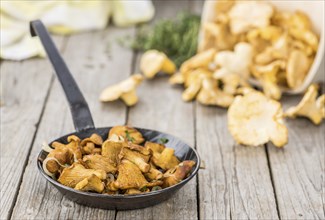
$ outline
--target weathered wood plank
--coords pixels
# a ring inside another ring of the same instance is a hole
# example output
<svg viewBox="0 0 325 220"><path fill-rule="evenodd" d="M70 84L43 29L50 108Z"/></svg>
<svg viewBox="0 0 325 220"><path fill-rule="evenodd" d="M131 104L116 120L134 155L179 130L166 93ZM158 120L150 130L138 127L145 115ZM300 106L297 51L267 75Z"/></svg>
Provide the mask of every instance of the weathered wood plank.
<svg viewBox="0 0 325 220"><path fill-rule="evenodd" d="M198 151L201 157L205 162L206 169L199 172L200 212L200 219L276 219L278 218L273 190L269 173L267 158L264 147L246 147L236 145L227 128L226 110L218 108L207 107L197 104L196 109L196 127L197 145Z"/></svg>
<svg viewBox="0 0 325 220"><path fill-rule="evenodd" d="M138 105L130 109L128 123L135 126L158 130L172 134L184 140L192 146L194 146L194 126L193 103L183 103L181 100L181 90L177 88L172 88L168 83L168 77L163 76L159 76L152 80L145 80L138 91L140 99ZM173 197L166 201L153 207L149 207L144 209L129 211L117 211L117 219L198 219L197 208L196 179L193 179L177 193ZM189 6L187 1L168 1L168 3L160 1L154 3L157 10L156 19L162 18L173 17L182 9L186 10ZM136 64L139 64L140 54L137 57ZM136 73L138 70L138 66L136 66Z"/></svg>
<svg viewBox="0 0 325 220"><path fill-rule="evenodd" d="M1 154L1 163L0 167L1 171L1 209L0 219L6 219L9 217L20 185L22 173L25 168L25 162L28 156L35 132L37 129L44 103L51 84L52 75L46 73L51 71L47 61L43 59L36 58L20 62L3 61L1 64L1 102L0 106L1 116ZM60 49L62 44L62 36L55 39Z"/></svg>
<svg viewBox="0 0 325 220"><path fill-rule="evenodd" d="M281 219L325 219L325 142L324 136L325 132L325 122L318 126L313 125L309 120L302 118L297 119L291 119L285 120L289 129L289 144L282 149L279 149L270 144L267 146L269 155L272 174ZM284 98L285 102L283 101L284 109L297 104L302 96L296 97L288 96Z"/></svg>
<svg viewBox="0 0 325 220"><path fill-rule="evenodd" d="M108 30L74 35L69 38L66 50L64 56L69 67L86 98L90 107L96 126L100 127L120 124L124 124L126 119L126 108L123 103L119 102L106 104L102 104L98 101L98 97L102 89L108 85L125 78L130 75L133 52L127 49L122 48L115 43L117 38L129 34L134 35L134 28L124 29L119 29L112 27L108 27ZM36 159L37 155L40 150L40 145L44 140L48 141L74 130L70 112L62 90L56 79L40 125L39 131L37 134L18 196L18 200L13 212L12 219L114 219L115 215L115 211L103 210L82 206L66 199L39 174L36 165ZM108 48L109 44L112 45L108 54Z"/></svg>

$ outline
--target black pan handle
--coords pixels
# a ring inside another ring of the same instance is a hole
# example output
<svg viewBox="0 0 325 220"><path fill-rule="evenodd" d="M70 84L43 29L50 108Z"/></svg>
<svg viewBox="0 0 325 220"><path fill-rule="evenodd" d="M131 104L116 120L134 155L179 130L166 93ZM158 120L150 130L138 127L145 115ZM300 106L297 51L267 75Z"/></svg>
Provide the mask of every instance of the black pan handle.
<svg viewBox="0 0 325 220"><path fill-rule="evenodd" d="M32 36L37 36L39 37L52 64L55 70L57 76L62 86L69 104L73 119L74 124L76 131L79 131L91 128L94 128L94 123L87 103L74 79L61 56L58 51L49 34L43 23L40 20L30 21L30 31Z"/></svg>

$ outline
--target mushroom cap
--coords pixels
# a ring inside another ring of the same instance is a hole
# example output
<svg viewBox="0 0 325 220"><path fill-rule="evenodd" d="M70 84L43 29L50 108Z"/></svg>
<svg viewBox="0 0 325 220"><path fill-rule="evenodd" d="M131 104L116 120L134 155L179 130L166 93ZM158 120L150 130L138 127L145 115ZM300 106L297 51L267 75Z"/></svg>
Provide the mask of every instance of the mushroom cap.
<svg viewBox="0 0 325 220"><path fill-rule="evenodd" d="M132 127L128 126L115 126L109 130L109 138L110 138L114 135L120 136L124 138L125 140L130 141L135 144L140 144L144 142L144 139L142 135L139 131ZM132 140L127 140L130 139Z"/></svg>
<svg viewBox="0 0 325 220"><path fill-rule="evenodd" d="M304 52L295 49L291 52L289 56L287 65L286 72L287 83L290 88L295 88L301 85L307 74L309 69L310 63L310 62L307 56Z"/></svg>
<svg viewBox="0 0 325 220"><path fill-rule="evenodd" d="M221 67L227 69L228 72L237 74L243 77L243 78L247 78L249 74L249 66L250 66L252 62L253 52L253 48L250 44L243 42L241 42L235 45L234 51L222 51L216 54L214 60L215 64L216 64Z"/></svg>
<svg viewBox="0 0 325 220"><path fill-rule="evenodd" d="M210 49L202 52L201 52L192 57L183 63L180 68L180 72L183 74L184 74L189 71L198 68L208 68L209 64L212 62L215 55L217 51L213 48Z"/></svg>
<svg viewBox="0 0 325 220"><path fill-rule="evenodd" d="M142 56L140 62L140 69L146 77L147 78L153 78L157 73L161 71L170 74L174 73L176 71L176 67L174 63L163 53L156 50L147 50Z"/></svg>
<svg viewBox="0 0 325 220"><path fill-rule="evenodd" d="M260 92L250 90L242 96L236 96L235 100L230 106L228 110L228 129L236 141L240 144L255 146L261 145L271 141L275 146L280 147L284 146L288 140L288 132L286 127L283 122L282 115L283 115L281 105L279 102L269 99Z"/></svg>
<svg viewBox="0 0 325 220"><path fill-rule="evenodd" d="M87 191L94 191L100 193L104 190L104 183L100 180L102 179L98 178L95 174L93 174L79 182L75 187L76 190Z"/></svg>
<svg viewBox="0 0 325 220"><path fill-rule="evenodd" d="M105 102L114 101L120 98L124 95L123 101L127 104L128 104L128 98L127 94L131 94L129 93L135 94L135 90L137 86L141 83L143 79L142 75L138 74L134 74L125 80L118 83L114 85L108 87L104 89L99 97L100 101ZM129 103L135 104L133 100ZM130 95L130 98L134 99L134 97ZM138 100L136 99L135 103Z"/></svg>
<svg viewBox="0 0 325 220"><path fill-rule="evenodd" d="M230 9L229 13L230 23L231 32L234 34L239 34L247 31L252 28L265 27L269 25L271 16L273 15L273 7L269 3L258 1L237 1L234 6Z"/></svg>
<svg viewBox="0 0 325 220"><path fill-rule="evenodd" d="M222 91L218 88L217 81L217 80L210 78L204 78L202 82L202 87L197 97L197 101L204 105L213 105L223 107L227 107L232 103L234 98L233 95L227 93Z"/></svg>

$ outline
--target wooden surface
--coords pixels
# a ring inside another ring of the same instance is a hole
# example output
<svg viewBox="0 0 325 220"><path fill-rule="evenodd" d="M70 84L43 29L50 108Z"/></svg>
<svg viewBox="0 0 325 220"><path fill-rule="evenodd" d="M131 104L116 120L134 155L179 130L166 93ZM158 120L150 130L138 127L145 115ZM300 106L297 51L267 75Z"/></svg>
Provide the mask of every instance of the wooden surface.
<svg viewBox="0 0 325 220"><path fill-rule="evenodd" d="M231 137L227 129L226 109L206 107L196 103L185 103L181 101L181 89L169 86L167 77L160 76L152 80L144 81L138 90L140 101L135 107L128 108L120 102L102 104L97 99L102 89L121 80L138 71L140 54L118 45L115 39L128 35L133 37L138 29L134 27L121 29L110 26L105 30L78 34L68 37L55 37L56 42L88 102L97 127L128 123L135 126L160 130L174 135L184 140L197 149L206 167L200 170L197 177L192 180L170 199L158 205L139 210L125 211L105 210L86 207L67 200L39 174L36 165L36 157L43 141L47 142L74 130L70 112L59 83L52 73L52 68L46 59L32 59L21 62L2 61L1 66L1 192L1 219L325 219L325 165L324 140L325 122L316 127L306 119L286 120L289 130L289 144L283 149L275 148L272 144L256 147L245 147L237 145ZM153 22L165 17L173 17L182 9L200 13L203 1L155 1L156 16ZM285 97L283 103L284 109L298 102L301 97Z"/></svg>

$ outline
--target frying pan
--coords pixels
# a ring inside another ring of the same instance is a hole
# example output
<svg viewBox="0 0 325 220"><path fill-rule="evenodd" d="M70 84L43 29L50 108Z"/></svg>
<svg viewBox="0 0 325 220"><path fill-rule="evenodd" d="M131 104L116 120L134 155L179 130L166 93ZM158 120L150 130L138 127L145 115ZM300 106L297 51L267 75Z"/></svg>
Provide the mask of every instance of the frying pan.
<svg viewBox="0 0 325 220"><path fill-rule="evenodd" d="M47 175L42 168L42 164L48 153L43 150L39 153L37 160L37 166L43 177L61 192L65 196L69 199L83 205L106 209L113 209L122 210L143 208L157 204L167 199L173 195L191 179L197 174L200 164L199 156L195 150L181 140L171 135L157 131L134 127L140 131L146 140L157 143L160 138L166 138L169 140L166 146L175 149L175 154L181 161L186 160L192 160L196 162L195 166L188 177L179 183L168 188L146 193L134 195L110 195L87 192L79 191L61 184ZM35 20L30 23L30 27L31 35L39 37L43 45L58 78L62 86L69 104L76 132L68 134L49 143L50 147L52 142L57 141L63 143L67 143L67 137L74 134L82 139L88 137L94 133L99 134L106 141L108 133L111 127L95 128L93 120L87 103L70 72L43 24L40 20Z"/></svg>

